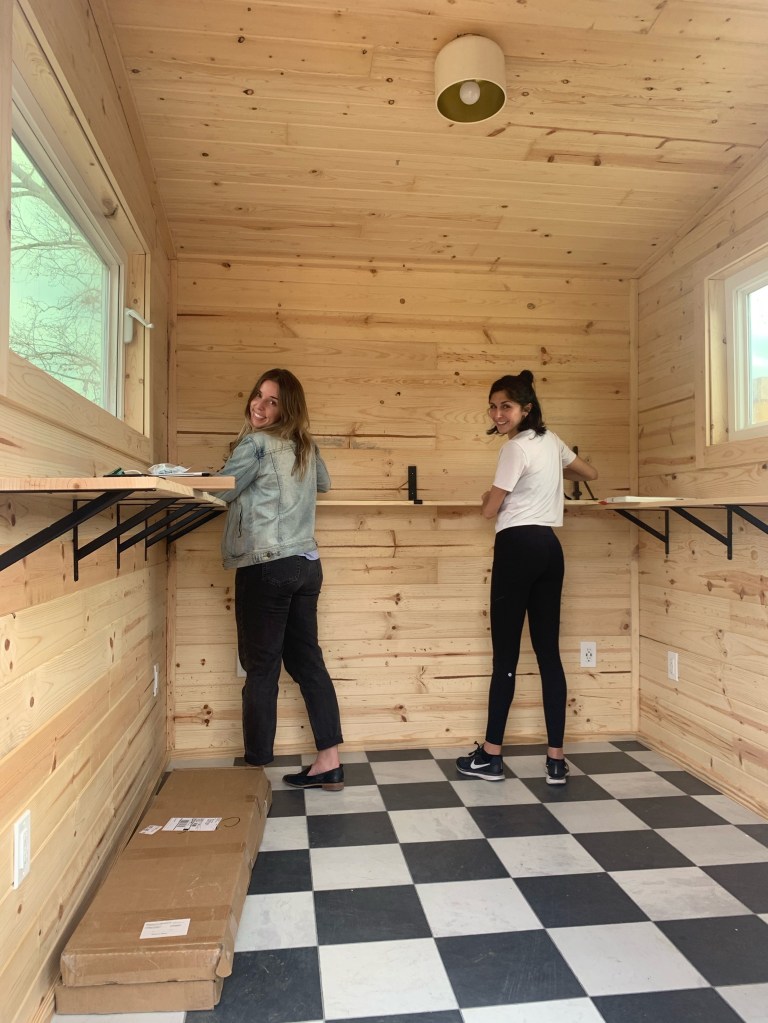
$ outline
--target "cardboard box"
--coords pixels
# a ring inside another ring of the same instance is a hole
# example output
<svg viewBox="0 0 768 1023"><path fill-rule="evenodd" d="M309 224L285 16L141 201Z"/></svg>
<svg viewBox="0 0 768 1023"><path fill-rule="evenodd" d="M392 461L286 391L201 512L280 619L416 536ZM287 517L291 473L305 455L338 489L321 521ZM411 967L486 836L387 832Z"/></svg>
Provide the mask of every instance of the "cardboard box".
<svg viewBox="0 0 768 1023"><path fill-rule="evenodd" d="M69 987L59 983L55 989L56 1012L60 1014L131 1013L146 1013L213 1009L219 1002L223 985L223 977L212 981L199 981L138 984L111 984L88 987Z"/></svg>
<svg viewBox="0 0 768 1023"><path fill-rule="evenodd" d="M222 979L231 974L236 932L271 801L270 783L262 770L251 767L178 770L169 775L60 956L62 981L57 993L58 1012L108 1012L118 999L122 1011L159 1011L173 1009L211 1008L219 998ZM173 818L180 830L166 830Z"/></svg>

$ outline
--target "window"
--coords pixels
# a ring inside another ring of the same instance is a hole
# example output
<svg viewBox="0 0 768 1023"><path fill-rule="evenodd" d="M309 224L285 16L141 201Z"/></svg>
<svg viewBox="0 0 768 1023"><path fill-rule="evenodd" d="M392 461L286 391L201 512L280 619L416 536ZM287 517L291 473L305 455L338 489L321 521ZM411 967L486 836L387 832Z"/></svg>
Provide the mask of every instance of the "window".
<svg viewBox="0 0 768 1023"><path fill-rule="evenodd" d="M728 377L728 430L730 438L735 439L768 435L768 260L763 260L740 272L728 277L724 280L726 341Z"/></svg>
<svg viewBox="0 0 768 1023"><path fill-rule="evenodd" d="M11 80L12 119L5 143L11 180L5 180L11 207L12 252L7 251L11 325L0 337L0 401L47 422L54 418L61 436L75 436L68 470L80 472L86 453L104 446L150 462L152 368L163 363L158 353L152 356L149 329L152 282L159 284L161 319L165 330L165 273L151 264L151 242L158 227L116 95L93 95L80 71L72 88L48 59L49 48L18 4L14 4ZM78 103L81 95L98 123L90 124L88 113ZM56 459L64 467L61 449ZM114 130L104 127L115 119Z"/></svg>
<svg viewBox="0 0 768 1023"><path fill-rule="evenodd" d="M122 413L122 358L120 332L126 260L115 240L106 234L27 122L19 114L12 144L10 349L79 394L117 416Z"/></svg>
<svg viewBox="0 0 768 1023"><path fill-rule="evenodd" d="M768 435L768 248L763 248L704 277L696 291L695 317L696 333L703 343L696 349L700 356L695 397L696 423L696 461L698 466L714 468L765 462L766 439Z"/></svg>

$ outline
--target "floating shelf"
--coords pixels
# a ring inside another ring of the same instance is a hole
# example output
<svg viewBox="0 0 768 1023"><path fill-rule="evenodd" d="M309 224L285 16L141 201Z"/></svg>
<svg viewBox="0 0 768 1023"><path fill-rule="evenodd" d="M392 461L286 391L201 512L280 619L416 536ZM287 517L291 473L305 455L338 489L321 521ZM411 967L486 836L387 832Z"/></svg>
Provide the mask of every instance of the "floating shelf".
<svg viewBox="0 0 768 1023"><path fill-rule="evenodd" d="M111 541L116 541L116 562L119 569L121 553L143 540L146 553L151 546L163 540L170 544L225 511L228 505L214 494L235 487L234 477L183 477L183 483L178 479L147 476L112 476L95 478L39 477L0 478L0 494L63 496L73 499L73 511L0 554L0 572L71 530L73 536L74 578L78 578L80 561ZM668 557L670 542L670 512L674 512L724 545L730 561L733 549L733 516L737 516L768 534L768 524L746 509L750 507L768 508L768 495L736 501L707 498L678 499L664 498L623 499L617 502L606 500L566 500L564 509L597 512L611 511L625 518L662 542ZM478 500L440 499L320 499L317 508L359 508L398 509L419 507L480 509ZM77 531L82 524L112 507L116 507L116 524L93 539L81 545ZM723 509L726 513L726 531L722 533L700 519L688 509ZM638 511L664 512L664 529L658 529L637 516ZM125 509L132 509L127 518L123 517Z"/></svg>
<svg viewBox="0 0 768 1023"><path fill-rule="evenodd" d="M669 556L670 536L670 512L677 514L725 546L728 560L732 560L733 548L733 516L737 515L764 533L768 534L768 524L747 510L746 507L768 507L768 495L735 501L710 498L650 498L644 498L636 500L577 502L582 506L598 506L617 513L659 540L664 544L665 556ZM690 508L703 509L724 509L726 513L726 533L721 533L689 511ZM664 512L664 528L663 532L640 519L633 513L640 510Z"/></svg>
<svg viewBox="0 0 768 1023"><path fill-rule="evenodd" d="M600 512L611 511L630 521L663 543L665 548L665 556L669 555L670 535L670 510L726 546L728 560L732 560L733 542L733 516L737 515L764 533L768 533L768 524L747 510L748 507L768 508L768 496L757 497L735 501L712 498L646 498L611 500L583 500L565 499L565 510L586 510ZM455 500L348 500L320 499L317 507L352 507L409 508L415 505L422 507L472 508L480 509L479 501ZM691 513L690 508L724 509L726 513L726 533L721 533ZM636 515L638 511L664 511L664 527L663 531L647 523Z"/></svg>

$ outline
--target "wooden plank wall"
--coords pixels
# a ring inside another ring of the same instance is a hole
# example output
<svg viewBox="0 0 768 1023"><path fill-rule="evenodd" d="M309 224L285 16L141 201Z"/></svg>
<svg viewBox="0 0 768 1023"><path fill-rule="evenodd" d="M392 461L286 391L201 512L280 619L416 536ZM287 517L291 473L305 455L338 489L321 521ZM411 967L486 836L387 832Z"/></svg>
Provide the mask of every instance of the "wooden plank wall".
<svg viewBox="0 0 768 1023"><path fill-rule="evenodd" d="M766 577L768 573L768 536L737 519L733 561L727 561L724 546L675 516L670 557L666 562L656 540L640 537L640 730L643 737L707 780L764 813L768 813L768 613L766 606ZM738 455L714 469L697 466L694 399L698 383L696 373L705 345L700 283L704 277L768 244L768 159L764 161L641 278L639 290L639 469L643 494L743 498L768 492L768 463ZM679 683L667 680L666 650L679 651ZM713 511L701 517L722 532L725 528L725 512Z"/></svg>
<svg viewBox="0 0 768 1023"><path fill-rule="evenodd" d="M330 466L335 497L390 502L374 508L319 508L317 532L326 574L319 626L328 664L339 690L345 735L349 748L465 742L482 735L490 661L487 608L493 529L474 510L391 505L404 496L408 464L417 464L421 497L477 501L492 480L499 440L485 436L488 386L500 374L528 367L536 373L545 413L552 428L600 467L602 495L627 488L629 456L629 284L614 278L396 268L182 260L178 265L177 383L177 454L182 464L214 470L221 466L240 425L245 398L262 369L284 365L299 375L307 391L313 429ZM568 560L563 649L571 684L570 736L620 735L632 731L629 550L628 527L621 519L570 510L562 536ZM222 525L219 519L179 544L174 697L175 751L199 756L241 751L240 680L235 675L234 574L220 568L218 546ZM509 723L510 739L542 738L542 718L534 658L527 643L521 661L520 697ZM307 718L290 682L281 691L278 738L280 751L309 750ZM597 640L599 661L595 672L578 668L580 639Z"/></svg>
<svg viewBox="0 0 768 1023"><path fill-rule="evenodd" d="M4 1023L24 1023L49 1017L60 952L116 849L129 831L156 784L166 759L165 723L166 564L163 551L155 547L146 564L140 546L124 557L118 574L113 544L82 562L80 583L73 582L71 538L66 536L4 571L0 585L0 869L3 880L0 902L0 1017ZM13 16L15 41L26 40L12 55L19 69L34 69L27 84L35 95L56 101L45 112L84 159L111 171L116 194L126 197L118 215L130 212L149 247L151 265L147 279L155 328L147 370L153 389L153 407L140 412L152 421L152 436L143 436L82 400L12 354L0 393L0 475L98 475L121 465L149 463L166 455L168 258L159 240L152 198L144 179L105 49L109 42L93 28L99 4L60 0L1 0L0 62L3 98L10 97L11 33L4 30ZM0 498L0 548L6 549L71 510L71 503L42 496ZM28 808L31 812L31 872L18 890L12 890L12 823ZM152 697L152 664L161 664L161 698ZM9 159L9 134L2 134L0 145L3 167ZM77 113L86 131L76 133L72 111ZM95 534L95 524L81 531L83 541ZM0 321L8 315L4 290ZM7 266L6 235L0 265ZM66 108L66 119L57 123L57 111Z"/></svg>

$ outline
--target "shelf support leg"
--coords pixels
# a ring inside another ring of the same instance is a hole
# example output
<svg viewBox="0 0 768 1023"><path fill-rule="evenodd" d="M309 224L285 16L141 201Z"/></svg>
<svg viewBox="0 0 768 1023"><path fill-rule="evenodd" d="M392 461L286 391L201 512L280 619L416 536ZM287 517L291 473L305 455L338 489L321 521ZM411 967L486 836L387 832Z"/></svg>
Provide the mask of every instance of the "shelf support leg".
<svg viewBox="0 0 768 1023"><path fill-rule="evenodd" d="M675 508L672 509L676 514L690 522L704 532L711 536L726 547L728 560L732 560L732 516L730 508L727 509L728 513L727 518L727 534L722 534L683 508Z"/></svg>
<svg viewBox="0 0 768 1023"><path fill-rule="evenodd" d="M663 533L649 525L627 510L619 509L614 509L619 515L630 521L662 542L665 548L665 557L669 558L670 531L668 510L664 510L664 515L665 525Z"/></svg>
<svg viewBox="0 0 768 1023"><path fill-rule="evenodd" d="M112 507L132 494L133 490L108 491L88 501L82 507L74 508L72 512L39 531L0 555L0 571L16 563L61 536L77 528L80 524ZM75 564L75 579L77 579L77 564Z"/></svg>

